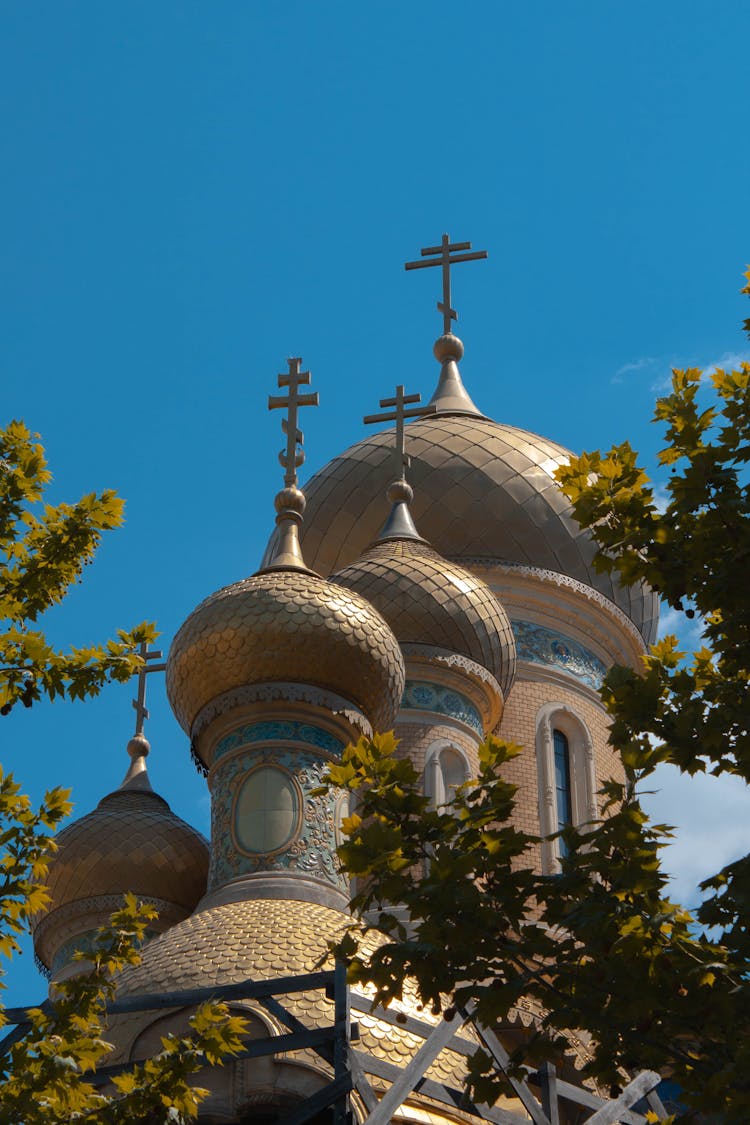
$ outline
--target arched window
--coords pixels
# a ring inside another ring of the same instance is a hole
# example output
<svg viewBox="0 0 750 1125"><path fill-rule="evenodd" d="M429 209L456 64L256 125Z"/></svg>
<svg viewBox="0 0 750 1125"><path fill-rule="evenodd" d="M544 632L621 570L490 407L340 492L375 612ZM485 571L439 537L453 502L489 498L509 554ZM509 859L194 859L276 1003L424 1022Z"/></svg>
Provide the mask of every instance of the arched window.
<svg viewBox="0 0 750 1125"><path fill-rule="evenodd" d="M558 729L553 729L553 738L557 823L558 831L566 826L573 824L572 790L570 752L569 742L565 734ZM558 838L557 843L559 857L563 858L567 853L567 846L563 838Z"/></svg>
<svg viewBox="0 0 750 1125"><path fill-rule="evenodd" d="M567 825L581 826L597 818L596 798L597 785L595 776L593 742L583 719L568 705L561 703L547 703L537 713L536 736L540 830L542 837L542 870L550 874L559 871L559 862L565 853L565 843L561 837L551 838Z"/></svg>
<svg viewBox="0 0 750 1125"><path fill-rule="evenodd" d="M425 767L425 794L430 798L432 806L436 808L452 801L456 791L469 777L468 764L463 754L454 747L442 745L428 751Z"/></svg>

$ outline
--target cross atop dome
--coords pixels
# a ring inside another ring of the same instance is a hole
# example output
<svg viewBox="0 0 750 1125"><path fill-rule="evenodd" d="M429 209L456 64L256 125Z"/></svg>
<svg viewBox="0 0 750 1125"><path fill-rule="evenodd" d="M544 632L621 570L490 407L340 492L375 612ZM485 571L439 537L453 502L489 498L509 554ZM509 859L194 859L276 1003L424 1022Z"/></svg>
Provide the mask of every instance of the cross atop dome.
<svg viewBox="0 0 750 1125"><path fill-rule="evenodd" d="M432 260L418 260L405 263L405 270L410 270L440 266L442 271L443 300L437 302L437 309L443 313L443 331L445 335L451 334L451 321L459 319L457 313L451 306L451 288L450 267L461 262L488 258L488 252L484 250L467 253L462 252L471 250L471 242L463 242L451 243L448 234L444 232L440 245L420 249L422 259L427 258Z"/></svg>
<svg viewBox="0 0 750 1125"><path fill-rule="evenodd" d="M395 447L396 469L396 479L404 479L411 460L405 451L405 442L404 423L405 419L425 416L436 412L436 407L432 405L424 405L405 410L406 405L421 402L421 393L404 395L404 385L397 385L395 397L380 400L381 408L396 408L389 412L369 415L363 418L364 424L372 424L396 420L396 440Z"/></svg>
<svg viewBox="0 0 750 1125"><path fill-rule="evenodd" d="M146 704L146 681L148 674L166 670L166 663L152 663L162 659L163 654L161 650L149 650L147 642L143 641L140 645L138 652L142 662L137 674L138 679L137 698L132 700L132 705L136 712L136 723L134 735L128 743L127 749L131 759L128 770L119 789L151 791L151 787L147 772L146 759L150 751L150 745L144 734L144 721L150 717Z"/></svg>
<svg viewBox="0 0 750 1125"><path fill-rule="evenodd" d="M144 721L151 716L145 705L146 691L146 678L149 673L160 671L164 671L166 667L165 663L158 664L150 663L156 660L161 660L163 654L161 650L148 650L147 644L144 640L139 647L139 655L143 662L137 674L138 680L137 698L132 701L132 705L136 712L136 723L135 736L143 736Z"/></svg>
<svg viewBox="0 0 750 1125"><path fill-rule="evenodd" d="M421 397L420 393L404 395L404 385L397 385L395 397L380 400L381 408L395 408L382 414L364 416L364 424L370 424L396 420L396 438L394 451L396 460L396 477L387 490L387 498L392 504L391 513L379 536L379 540L396 537L421 540L412 519L408 506L413 497L413 491L406 480L406 471L410 464L410 459L405 450L404 420L408 418L414 418L437 413L436 405L431 404L416 406L406 409L407 405L420 403Z"/></svg>
<svg viewBox="0 0 750 1125"><path fill-rule="evenodd" d="M288 394L279 396L269 396L268 405L269 410L288 407L288 417L282 419L282 430L287 436L287 447L279 453L279 462L285 470L284 482L287 488L297 487L297 470L304 461L303 433L298 427L298 408L306 406L316 406L320 403L318 391L299 395L299 387L310 383L310 371L301 371L301 357L292 357L287 360L289 372L278 375L278 387L283 388L288 387Z"/></svg>
<svg viewBox="0 0 750 1125"><path fill-rule="evenodd" d="M286 395L269 396L268 409L288 408L288 416L282 419L282 429L287 438L286 448L279 452L279 461L284 470L284 487L275 498L278 534L275 550L269 563L257 573L263 573L268 570L299 570L313 573L305 566L299 543L298 531L305 508L305 498L297 483L297 470L304 461L303 434L298 425L298 408L319 405L319 392L314 392L299 394L299 388L310 383L310 372L301 370L302 358L292 357L287 360L289 372L277 375L279 388L289 388Z"/></svg>

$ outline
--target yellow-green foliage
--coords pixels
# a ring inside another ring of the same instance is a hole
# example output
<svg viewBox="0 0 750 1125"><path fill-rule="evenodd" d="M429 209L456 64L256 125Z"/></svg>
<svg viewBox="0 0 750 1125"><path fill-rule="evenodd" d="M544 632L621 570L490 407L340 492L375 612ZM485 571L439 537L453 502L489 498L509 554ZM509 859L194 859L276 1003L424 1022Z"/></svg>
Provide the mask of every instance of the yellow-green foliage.
<svg viewBox="0 0 750 1125"><path fill-rule="evenodd" d="M59 652L36 624L48 608L60 602L94 556L103 532L121 525L124 503L110 490L88 494L74 504L45 505L44 492L51 479L42 447L22 422L16 420L0 431L0 714L6 714L19 700L28 706L43 696L79 698L96 694L108 679L125 681L139 668L138 644L155 639L154 627L146 622L131 631L117 630L117 640Z"/></svg>

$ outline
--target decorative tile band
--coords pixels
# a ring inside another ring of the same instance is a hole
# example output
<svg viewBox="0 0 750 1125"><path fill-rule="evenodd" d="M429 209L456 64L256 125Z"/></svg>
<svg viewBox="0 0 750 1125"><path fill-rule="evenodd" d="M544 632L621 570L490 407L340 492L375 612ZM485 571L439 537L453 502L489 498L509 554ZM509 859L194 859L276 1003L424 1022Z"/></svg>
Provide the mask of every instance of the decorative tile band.
<svg viewBox="0 0 750 1125"><path fill-rule="evenodd" d="M407 681L401 705L403 709L413 709L426 710L449 716L459 720L473 728L481 736L483 732L480 713L470 700L454 690L438 685L421 681Z"/></svg>
<svg viewBox="0 0 750 1125"><path fill-rule="evenodd" d="M221 739L217 745L214 757L214 762L224 754L242 745L268 741L299 742L318 747L333 754L340 754L344 747L343 742L332 735L327 731L314 725L295 721L261 721L241 727Z"/></svg>
<svg viewBox="0 0 750 1125"><path fill-rule="evenodd" d="M512 626L519 660L556 667L596 690L600 688L607 669L603 662L587 649L576 641L557 632L534 623L514 620Z"/></svg>

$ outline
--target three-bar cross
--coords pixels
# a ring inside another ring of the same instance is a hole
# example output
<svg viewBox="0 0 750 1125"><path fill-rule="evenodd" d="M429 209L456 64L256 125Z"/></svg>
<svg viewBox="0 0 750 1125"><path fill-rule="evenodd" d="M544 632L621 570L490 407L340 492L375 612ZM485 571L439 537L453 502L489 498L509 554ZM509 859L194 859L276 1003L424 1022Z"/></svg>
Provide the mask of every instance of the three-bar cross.
<svg viewBox="0 0 750 1125"><path fill-rule="evenodd" d="M138 691L137 698L132 701L132 705L136 711L136 726L135 735L143 735L144 720L149 718L149 712L145 705L146 691L146 677L150 672L165 671L166 663L154 664L149 662L161 659L163 654L160 650L148 650L147 642L143 641L139 648L139 654L143 662L138 672Z"/></svg>
<svg viewBox="0 0 750 1125"><path fill-rule="evenodd" d="M409 270L437 266L442 266L443 300L437 303L438 310L442 312L444 325L443 330L446 335L451 332L451 320L457 320L457 313L451 306L450 266L461 262L488 258L487 250L468 253L461 252L471 250L471 242L450 243L448 234L443 234L440 246L427 247L420 250L422 258L431 257L433 260L419 260L405 263L405 269Z"/></svg>
<svg viewBox="0 0 750 1125"><path fill-rule="evenodd" d="M405 477L405 472L410 464L410 459L405 451L404 419L418 417L436 413L436 405L429 404L409 409L404 409L408 404L419 403L421 399L421 394L404 395L404 385L397 385L395 397L380 400L380 407L385 408L394 407L394 411L381 414L364 416L363 423L370 424L396 420L396 440L395 453L397 466L396 471L399 478Z"/></svg>
<svg viewBox="0 0 750 1125"><path fill-rule="evenodd" d="M300 371L302 359L298 357L288 358L289 373L277 375L279 388L289 387L288 394L279 396L269 396L268 404L269 410L288 407L288 417L282 420L282 430L287 436L287 447L279 453L279 462L285 470L284 482L287 487L294 487L297 482L297 468L304 462L303 433L298 427L298 408L305 406L317 406L319 401L319 392L299 394L299 387L310 383L310 371Z"/></svg>

